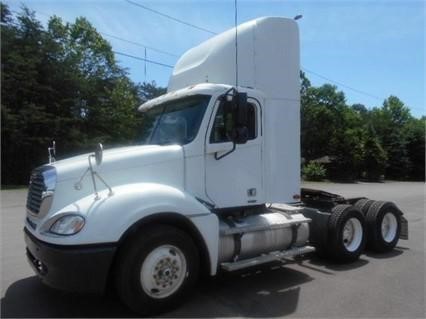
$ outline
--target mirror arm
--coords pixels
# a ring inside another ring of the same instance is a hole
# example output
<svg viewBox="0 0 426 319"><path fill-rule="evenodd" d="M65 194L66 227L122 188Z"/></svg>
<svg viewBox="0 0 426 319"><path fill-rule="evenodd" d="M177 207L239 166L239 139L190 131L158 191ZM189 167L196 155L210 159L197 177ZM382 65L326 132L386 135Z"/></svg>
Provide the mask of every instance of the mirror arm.
<svg viewBox="0 0 426 319"><path fill-rule="evenodd" d="M112 196L113 194L112 188L108 185L104 179L96 172L94 172L94 175L108 188L109 192L108 196Z"/></svg>
<svg viewBox="0 0 426 319"><path fill-rule="evenodd" d="M112 188L107 183L93 168L92 162L91 159L95 157L95 161L97 160L97 156L94 154L90 154L88 157L89 166L80 178L79 181L74 184L74 189L77 190L81 190L83 186L82 183L83 179L84 179L88 172L90 172L91 177L95 195L95 200L101 199L100 198L100 197L97 190L96 179L97 178L107 187L109 191L108 196L112 196L113 194ZM102 146L100 143L101 147L101 152L102 150Z"/></svg>
<svg viewBox="0 0 426 319"><path fill-rule="evenodd" d="M235 151L236 147L236 144L233 140L233 148L229 151L219 156L218 157L218 152L215 152L214 155L215 160L219 160L225 157Z"/></svg>
<svg viewBox="0 0 426 319"><path fill-rule="evenodd" d="M112 188L108 185L104 179L95 171L93 169L92 162L91 164L91 159L92 157L96 159L95 155L90 155L88 159L89 163L89 169L90 171L93 184L95 193L95 200L101 199L100 198L97 191L96 182L96 177L108 188L109 192L108 196L112 196L113 194Z"/></svg>
<svg viewBox="0 0 426 319"><path fill-rule="evenodd" d="M87 168L83 174L78 181L74 185L74 189L79 190L83 189L82 188L82 182L87 173L90 171L90 168Z"/></svg>
<svg viewBox="0 0 426 319"><path fill-rule="evenodd" d="M88 159L89 163L89 168L91 175L91 177L94 189L95 195L95 200L99 199L99 196L97 190L96 184L95 173L92 166L91 159L92 157L96 157L93 155L89 155Z"/></svg>

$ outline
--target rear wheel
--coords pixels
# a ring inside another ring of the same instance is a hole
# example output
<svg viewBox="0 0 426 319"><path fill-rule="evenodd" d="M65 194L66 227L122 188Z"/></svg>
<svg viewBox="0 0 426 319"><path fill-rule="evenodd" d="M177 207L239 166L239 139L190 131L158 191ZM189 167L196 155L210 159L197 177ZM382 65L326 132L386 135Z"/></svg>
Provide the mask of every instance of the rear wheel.
<svg viewBox="0 0 426 319"><path fill-rule="evenodd" d="M364 217L367 214L369 207L376 201L365 198L357 201L354 205L357 208L364 214Z"/></svg>
<svg viewBox="0 0 426 319"><path fill-rule="evenodd" d="M356 207L349 205L338 205L333 208L329 221L328 238L328 243L327 248L329 256L336 260L344 262L348 262L357 260L365 247L365 236L364 225L365 223L363 214Z"/></svg>
<svg viewBox="0 0 426 319"><path fill-rule="evenodd" d="M401 229L401 214L398 208L392 202L375 201L370 207L366 215L367 236L367 247L372 250L378 252L384 252L392 250L398 242Z"/></svg>
<svg viewBox="0 0 426 319"><path fill-rule="evenodd" d="M199 268L199 257L197 249L190 236L178 229L167 225L156 225L146 229L127 243L120 251L116 275L116 285L118 294L124 303L135 312L145 315L168 311L181 303L187 296L197 279Z"/></svg>

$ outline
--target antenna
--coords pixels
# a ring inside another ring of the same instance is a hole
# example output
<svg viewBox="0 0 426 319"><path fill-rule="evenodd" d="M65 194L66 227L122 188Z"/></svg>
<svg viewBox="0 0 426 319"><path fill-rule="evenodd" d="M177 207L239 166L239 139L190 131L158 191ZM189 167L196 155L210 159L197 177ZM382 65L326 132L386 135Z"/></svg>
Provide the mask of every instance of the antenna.
<svg viewBox="0 0 426 319"><path fill-rule="evenodd" d="M236 66L235 73L235 80L236 90L238 90L238 32L237 27L238 15L237 0L234 0L234 8L235 14L234 18L235 30L235 68Z"/></svg>

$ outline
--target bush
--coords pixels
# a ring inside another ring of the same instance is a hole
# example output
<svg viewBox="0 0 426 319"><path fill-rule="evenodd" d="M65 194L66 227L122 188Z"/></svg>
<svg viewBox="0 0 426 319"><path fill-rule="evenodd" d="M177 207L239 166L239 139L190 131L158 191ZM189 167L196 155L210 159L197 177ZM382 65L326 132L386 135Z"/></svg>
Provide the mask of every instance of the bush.
<svg viewBox="0 0 426 319"><path fill-rule="evenodd" d="M319 181L324 179L326 175L326 171L325 167L321 164L310 161L310 162L303 167L302 171L303 177L305 180L314 181Z"/></svg>

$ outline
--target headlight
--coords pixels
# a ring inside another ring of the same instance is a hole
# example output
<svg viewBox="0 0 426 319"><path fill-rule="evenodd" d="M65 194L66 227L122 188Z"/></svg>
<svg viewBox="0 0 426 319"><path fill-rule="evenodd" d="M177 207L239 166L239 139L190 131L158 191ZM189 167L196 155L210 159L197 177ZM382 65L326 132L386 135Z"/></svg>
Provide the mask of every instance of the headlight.
<svg viewBox="0 0 426 319"><path fill-rule="evenodd" d="M73 235L77 233L83 228L85 224L85 220L82 216L73 214L71 215L66 215L61 217L53 223L49 230L51 233L59 235Z"/></svg>

